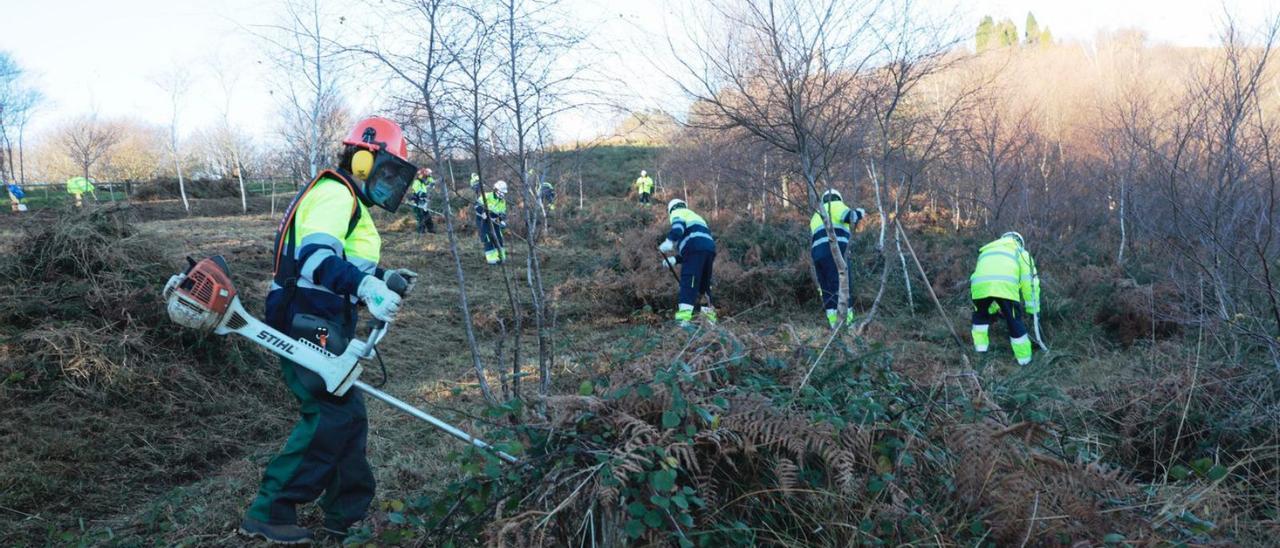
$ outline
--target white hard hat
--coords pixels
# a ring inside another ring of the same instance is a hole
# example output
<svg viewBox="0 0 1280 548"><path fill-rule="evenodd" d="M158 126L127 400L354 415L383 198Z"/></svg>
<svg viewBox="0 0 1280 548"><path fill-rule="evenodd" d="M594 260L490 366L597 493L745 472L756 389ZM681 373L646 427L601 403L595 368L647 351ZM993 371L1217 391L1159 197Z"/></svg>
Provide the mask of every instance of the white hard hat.
<svg viewBox="0 0 1280 548"><path fill-rule="evenodd" d="M1010 231L1001 235L1001 238L1013 238L1017 242L1019 247L1025 247L1023 236L1019 233L1015 231Z"/></svg>
<svg viewBox="0 0 1280 548"><path fill-rule="evenodd" d="M678 208L687 207L686 202L682 200L677 198L669 201L667 208L668 214Z"/></svg>
<svg viewBox="0 0 1280 548"><path fill-rule="evenodd" d="M641 170L640 173L641 176L645 176L647 172L645 170Z"/></svg>
<svg viewBox="0 0 1280 548"><path fill-rule="evenodd" d="M837 190L833 189L829 189L823 194L822 199L822 203L826 203L830 201L842 201L842 196Z"/></svg>
<svg viewBox="0 0 1280 548"><path fill-rule="evenodd" d="M494 189L497 194L502 195L508 193L508 186L505 181L499 180L494 185Z"/></svg>

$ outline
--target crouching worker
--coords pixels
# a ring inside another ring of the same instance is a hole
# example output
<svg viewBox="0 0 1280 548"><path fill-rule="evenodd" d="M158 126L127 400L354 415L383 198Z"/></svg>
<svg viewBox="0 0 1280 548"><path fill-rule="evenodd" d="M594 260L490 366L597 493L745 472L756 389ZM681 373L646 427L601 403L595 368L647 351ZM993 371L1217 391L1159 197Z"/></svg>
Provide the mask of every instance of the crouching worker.
<svg viewBox="0 0 1280 548"><path fill-rule="evenodd" d="M708 303L700 308L700 316L711 324L716 323L717 317L711 301L711 290L716 247L713 237L704 219L688 208L684 200L674 199L668 203L668 211L671 228L666 239L658 248L666 256L666 266L672 268L677 264L681 265L679 278L678 305L675 319L682 327L690 325L695 309L699 309L699 301L704 294Z"/></svg>
<svg viewBox="0 0 1280 548"><path fill-rule="evenodd" d="M814 264L822 294L823 305L829 326L834 329L841 323L838 314L839 288L839 273L821 211L815 212L810 221L811 243L811 258ZM839 253L845 263L850 287L850 295L852 295L852 276L848 248L852 233L861 219L865 217L865 212L862 208L851 209L842 201L842 197L838 191L832 189L823 193L821 206L831 221ZM855 315L850 305L845 318L846 325L852 325L855 319Z"/></svg>
<svg viewBox="0 0 1280 548"><path fill-rule="evenodd" d="M25 202L25 193L19 185L13 182L9 182L6 186L7 193L10 201L12 212L27 212L28 208Z"/></svg>
<svg viewBox="0 0 1280 548"><path fill-rule="evenodd" d="M380 237L368 208L375 205L393 213L397 209L417 170L407 159L407 145L400 127L388 119L373 117L360 121L343 141L345 148L338 168L322 171L312 182L301 189L287 209L277 231L274 279L265 304L268 324L295 337L309 339L334 354L341 354L355 334L359 303L363 303L375 319L394 321L402 298L384 282L394 273L404 277L411 291L418 275L405 269L387 270L379 267ZM317 499L324 512L323 532L342 539L350 526L364 518L375 491L374 478L366 458L367 418L361 391L351 390L339 398L328 393L320 376L289 360L282 360L283 379L299 403L301 416L281 451L267 465L258 491L241 524L240 533L282 544L311 544L312 532L297 525L297 506Z"/></svg>
<svg viewBox="0 0 1280 548"><path fill-rule="evenodd" d="M989 329L993 315L1003 316L1007 323L1013 352L1019 365L1028 365L1032 359L1032 345L1026 325L1023 320L1025 314L1039 314L1040 286L1033 257L1025 250L1022 236L1016 232L1007 232L998 239L981 247L976 267L970 279L971 293L974 309L972 320L972 334L975 350L982 354L989 349Z"/></svg>

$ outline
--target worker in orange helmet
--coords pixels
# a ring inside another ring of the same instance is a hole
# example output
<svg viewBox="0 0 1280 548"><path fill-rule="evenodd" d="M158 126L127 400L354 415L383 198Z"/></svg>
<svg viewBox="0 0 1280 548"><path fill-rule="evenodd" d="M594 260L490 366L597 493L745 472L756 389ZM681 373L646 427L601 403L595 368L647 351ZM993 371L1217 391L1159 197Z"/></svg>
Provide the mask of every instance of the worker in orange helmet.
<svg viewBox="0 0 1280 548"><path fill-rule="evenodd" d="M355 334L358 304L363 304L376 320L394 321L402 297L385 283L395 273L409 282L405 294L412 290L418 274L405 269L387 270L379 266L381 240L368 208L375 205L393 213L398 208L418 169L407 161L407 142L399 125L385 118L371 117L359 121L343 141L344 149L337 167L323 171L300 190L286 210L275 237L274 279L266 303L267 322L274 328L314 342L334 354L341 354ZM301 417L280 453L268 463L256 497L243 519L239 532L279 544L310 544L312 532L297 525L296 506L317 500L324 512L323 531L340 539L353 524L363 519L374 496L375 482L366 457L367 415L360 391L350 391L340 397L328 393L320 376L289 360L282 360L283 379L300 404Z"/></svg>

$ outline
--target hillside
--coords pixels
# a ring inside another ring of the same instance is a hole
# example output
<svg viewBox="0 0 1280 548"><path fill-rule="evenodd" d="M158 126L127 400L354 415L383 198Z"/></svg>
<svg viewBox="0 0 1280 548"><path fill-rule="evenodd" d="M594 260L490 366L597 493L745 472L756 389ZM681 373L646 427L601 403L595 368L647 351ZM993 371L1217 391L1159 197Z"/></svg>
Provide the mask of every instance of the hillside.
<svg viewBox="0 0 1280 548"><path fill-rule="evenodd" d="M554 303L554 383L544 398L527 382L524 400L488 409L480 399L457 305L458 291L445 235L415 236L406 221L378 215L384 234L384 264L413 268L425 277L382 347L389 378L384 389L520 454L531 467L508 469L378 402L370 403L370 459L380 484L375 514L358 537L384 544L564 544L584 540L714 546L731 544L818 545L877 543L1012 544L1219 542L1253 545L1268 539L1273 509L1275 380L1261 361L1239 360L1203 343L1205 335L1166 321L1159 308L1167 287L1140 273L1096 265L1098 249L1055 250L1049 242L1028 241L1045 278L1044 332L1050 348L1027 369L1015 367L1002 328L993 333L993 352L980 358L967 348L968 278L977 247L993 235L940 227L924 217L908 225L912 244L947 317L935 311L924 280L914 274L910 302L895 263L878 314L862 335L829 336L807 265L807 218L793 211L761 223L733 210L712 211L703 195L690 204L706 214L720 245L715 292L722 323L690 332L673 326L674 285L653 249L666 230L660 204L645 209L622 197L632 172L645 165L640 152L600 150L582 168L590 193L583 210L565 189L542 248L545 280ZM184 333L164 319L157 290L186 255L226 254L251 311L260 311L275 219L262 215L145 220L129 209L102 208L86 216L61 214L5 232L0 289L0 455L0 543L240 545L233 531L267 458L278 448L296 413L270 357L245 343ZM512 365L511 311L501 273L484 265L470 222L458 222L472 316L493 386ZM865 314L875 298L882 266L873 217L855 236L856 309ZM509 267L518 290L523 282L524 245L512 245ZM525 331L524 371L536 376L531 331ZM303 524L319 525L319 513L309 509ZM966 340L953 341L947 322Z"/></svg>

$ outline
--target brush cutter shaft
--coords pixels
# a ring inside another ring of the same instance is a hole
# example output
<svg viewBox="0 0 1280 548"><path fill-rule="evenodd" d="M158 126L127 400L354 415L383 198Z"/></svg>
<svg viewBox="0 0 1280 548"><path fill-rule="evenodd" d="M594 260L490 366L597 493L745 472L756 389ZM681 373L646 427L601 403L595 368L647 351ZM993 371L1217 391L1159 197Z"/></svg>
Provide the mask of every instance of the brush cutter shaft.
<svg viewBox="0 0 1280 548"><path fill-rule="evenodd" d="M1033 323L1035 339L1038 346L1044 351L1049 351L1049 349L1044 342L1041 334L1040 319L1039 314L1033 314Z"/></svg>
<svg viewBox="0 0 1280 548"><path fill-rule="evenodd" d="M361 381L354 381L354 387L412 416L428 423L440 430L456 438L483 450L488 451L505 461L514 464L518 462L516 458L465 432L448 424L433 416L407 403Z"/></svg>

